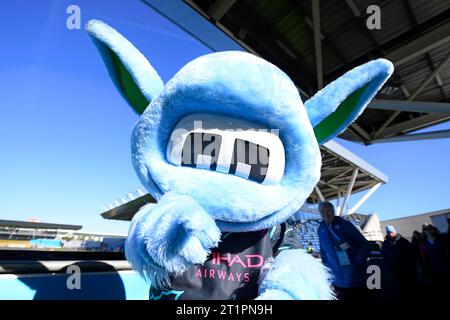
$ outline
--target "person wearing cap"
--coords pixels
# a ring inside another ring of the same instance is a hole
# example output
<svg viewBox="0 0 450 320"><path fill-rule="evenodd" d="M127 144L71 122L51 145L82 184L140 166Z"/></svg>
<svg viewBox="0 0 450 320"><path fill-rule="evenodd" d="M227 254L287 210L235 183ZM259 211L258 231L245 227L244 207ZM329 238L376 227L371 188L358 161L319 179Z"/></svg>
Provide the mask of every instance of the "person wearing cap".
<svg viewBox="0 0 450 320"><path fill-rule="evenodd" d="M411 243L397 232L394 226L390 225L386 225L386 236L382 246L382 250L383 256L388 267L394 278L397 285L400 298L405 298L409 297L414 293L416 280L416 275L414 251Z"/></svg>

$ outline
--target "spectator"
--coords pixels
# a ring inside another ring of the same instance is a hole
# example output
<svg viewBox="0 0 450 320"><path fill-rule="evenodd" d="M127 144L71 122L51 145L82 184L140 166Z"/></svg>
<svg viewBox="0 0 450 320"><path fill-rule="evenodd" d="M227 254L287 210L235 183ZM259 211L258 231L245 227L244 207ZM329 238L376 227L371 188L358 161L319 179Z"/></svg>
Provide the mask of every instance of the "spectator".
<svg viewBox="0 0 450 320"><path fill-rule="evenodd" d="M414 256L414 252L412 244L398 233L393 226L389 225L386 228L386 236L382 246L382 253L387 265L393 276L398 287L401 297L410 297L415 292L416 286L415 287L416 279L416 266Z"/></svg>
<svg viewBox="0 0 450 320"><path fill-rule="evenodd" d="M326 201L319 204L319 212L323 220L320 224L318 232L320 243L320 253L323 264L331 270L333 277L332 284L338 299L343 300L358 300L368 298L368 291L366 283L366 261L370 251L370 244L352 223L335 215L334 206L329 202Z"/></svg>
<svg viewBox="0 0 450 320"><path fill-rule="evenodd" d="M446 241L447 249L449 253L450 256L450 218L447 218L447 232L444 237L446 238Z"/></svg>
<svg viewBox="0 0 450 320"><path fill-rule="evenodd" d="M419 285L423 285L425 281L424 275L424 271L423 248L423 236L419 231L415 230L412 235L412 243L416 268L416 276L417 284Z"/></svg>
<svg viewBox="0 0 450 320"><path fill-rule="evenodd" d="M423 249L424 261L424 271L430 280L433 294L443 298L448 296L450 281L450 267L449 254L447 244L447 240L444 236L440 234L436 227L430 224L424 224L422 228L424 235Z"/></svg>

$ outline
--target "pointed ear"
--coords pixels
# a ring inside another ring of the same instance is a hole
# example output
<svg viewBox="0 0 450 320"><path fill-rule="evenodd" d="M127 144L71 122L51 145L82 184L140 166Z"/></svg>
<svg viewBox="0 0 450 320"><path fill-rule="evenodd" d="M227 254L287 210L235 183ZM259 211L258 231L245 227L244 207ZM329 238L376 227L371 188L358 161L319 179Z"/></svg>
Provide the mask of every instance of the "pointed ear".
<svg viewBox="0 0 450 320"><path fill-rule="evenodd" d="M99 51L106 65L109 74L118 90L125 99L138 114L142 114L150 103L161 91L164 85L161 79L155 70L141 52L137 49L125 38L113 28L101 21L97 20L90 20L85 27Z"/></svg>
<svg viewBox="0 0 450 320"><path fill-rule="evenodd" d="M362 112L370 101L391 75L394 69L392 63L384 59L377 59L364 64L351 70L319 91L310 99L305 102L305 107L313 127L318 143L322 144L335 137L345 130L352 123L353 123Z"/></svg>

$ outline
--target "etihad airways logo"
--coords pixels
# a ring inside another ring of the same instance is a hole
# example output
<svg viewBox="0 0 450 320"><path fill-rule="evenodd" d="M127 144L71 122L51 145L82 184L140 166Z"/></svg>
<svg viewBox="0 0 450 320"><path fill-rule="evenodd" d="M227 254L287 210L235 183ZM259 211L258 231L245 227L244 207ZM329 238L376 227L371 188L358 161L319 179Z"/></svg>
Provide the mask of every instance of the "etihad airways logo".
<svg viewBox="0 0 450 320"><path fill-rule="evenodd" d="M260 255L256 254L249 254L243 255L243 260L239 254L232 254L228 253L223 256L218 252L212 252L212 258L211 263L219 266L222 262L226 263L229 268L234 264L240 264L244 268L261 268L264 263L264 257Z"/></svg>
<svg viewBox="0 0 450 320"><path fill-rule="evenodd" d="M195 272L195 278L201 278L218 279L222 280L242 282L250 282L250 272L232 272L229 268L238 269L258 269L263 266L265 259L264 257L258 254L245 254L247 255L232 254L228 253L223 255L219 252L212 252L212 259L205 264L205 266L198 266ZM216 268L216 266L222 266L224 265L228 268Z"/></svg>

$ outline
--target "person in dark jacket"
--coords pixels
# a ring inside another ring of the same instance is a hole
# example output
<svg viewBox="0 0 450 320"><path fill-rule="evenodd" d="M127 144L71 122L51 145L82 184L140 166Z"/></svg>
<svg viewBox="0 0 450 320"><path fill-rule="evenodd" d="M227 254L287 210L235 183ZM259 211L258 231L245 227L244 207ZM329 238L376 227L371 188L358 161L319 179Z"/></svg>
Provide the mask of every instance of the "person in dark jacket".
<svg viewBox="0 0 450 320"><path fill-rule="evenodd" d="M332 284L338 300L355 300L366 299L368 296L368 291L366 283L367 276L366 271L366 263L370 250L370 245L357 228L350 222L335 215L334 206L329 202L326 201L319 204L319 211L323 220L320 224L318 232L320 243L320 253L323 264L331 270L333 277Z"/></svg>
<svg viewBox="0 0 450 320"><path fill-rule="evenodd" d="M409 297L414 294L416 286L416 266L413 247L410 242L399 234L393 226L389 225L386 228L386 236L382 248L383 256L389 269L394 277L399 290L400 297L405 298Z"/></svg>
<svg viewBox="0 0 450 320"><path fill-rule="evenodd" d="M448 297L450 291L449 287L450 283L450 266L449 249L447 246L447 239L445 239L444 235L440 234L437 228L430 224L424 224L422 228L424 234L423 249L425 272L430 280L433 294L436 297L443 298Z"/></svg>
<svg viewBox="0 0 450 320"><path fill-rule="evenodd" d="M424 271L424 267L423 244L423 238L424 236L419 231L415 230L412 235L412 239L411 241L413 248L414 255L416 266L416 281L418 288L421 287L425 286L426 282Z"/></svg>

